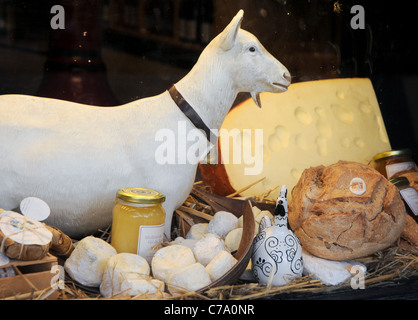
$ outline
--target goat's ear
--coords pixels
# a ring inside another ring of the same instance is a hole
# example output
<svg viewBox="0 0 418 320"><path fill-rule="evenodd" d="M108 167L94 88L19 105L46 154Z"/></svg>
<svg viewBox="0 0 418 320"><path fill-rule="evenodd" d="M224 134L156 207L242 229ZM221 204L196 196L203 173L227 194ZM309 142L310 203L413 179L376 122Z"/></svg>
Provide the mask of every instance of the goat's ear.
<svg viewBox="0 0 418 320"><path fill-rule="evenodd" d="M235 43L236 37L240 28L244 13L245 12L241 9L228 25L224 30L222 33L222 36L220 46L224 51L228 51L229 50L233 47Z"/></svg>

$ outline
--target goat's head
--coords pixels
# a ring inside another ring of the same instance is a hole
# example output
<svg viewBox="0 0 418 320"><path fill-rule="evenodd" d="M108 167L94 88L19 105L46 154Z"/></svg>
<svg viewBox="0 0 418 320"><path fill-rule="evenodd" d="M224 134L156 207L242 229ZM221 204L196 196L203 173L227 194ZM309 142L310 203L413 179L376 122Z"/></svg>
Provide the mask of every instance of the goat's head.
<svg viewBox="0 0 418 320"><path fill-rule="evenodd" d="M224 72L229 72L234 84L235 89L239 92L250 92L257 105L261 107L259 96L259 92L272 92L276 93L286 91L291 81L291 76L286 67L277 60L265 49L254 35L240 28L244 13L241 9L225 29L211 42L211 50L217 50L218 59L226 62L220 64L227 67Z"/></svg>

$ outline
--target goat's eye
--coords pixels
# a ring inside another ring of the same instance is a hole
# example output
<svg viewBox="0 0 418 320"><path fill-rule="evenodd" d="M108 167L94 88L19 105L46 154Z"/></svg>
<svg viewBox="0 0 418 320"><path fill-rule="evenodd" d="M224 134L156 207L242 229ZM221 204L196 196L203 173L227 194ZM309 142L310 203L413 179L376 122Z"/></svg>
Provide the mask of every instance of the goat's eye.
<svg viewBox="0 0 418 320"><path fill-rule="evenodd" d="M255 52L256 50L256 48L252 46L249 48L250 53L251 52Z"/></svg>

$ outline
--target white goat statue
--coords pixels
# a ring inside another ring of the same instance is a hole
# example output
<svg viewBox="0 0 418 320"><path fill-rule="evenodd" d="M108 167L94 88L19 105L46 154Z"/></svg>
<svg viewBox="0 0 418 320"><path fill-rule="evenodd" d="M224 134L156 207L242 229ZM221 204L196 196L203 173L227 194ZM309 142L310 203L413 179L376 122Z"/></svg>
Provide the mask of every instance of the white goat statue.
<svg viewBox="0 0 418 320"><path fill-rule="evenodd" d="M156 155L163 142L158 136L161 129L171 130L175 135L177 144L182 145L186 151L194 141L185 141L178 123L184 124L185 133L192 132L195 127L175 103L168 91L156 96L142 99L115 107L97 107L59 100L23 95L0 95L0 208L7 209L16 208L22 199L29 196L39 197L49 204L52 213L45 222L58 228L74 238L80 238L110 224L112 219L111 213L117 189L125 187L143 187L158 190L166 195L164 206L166 213L165 234L170 237L172 214L184 201L191 191L195 178L198 163L177 162L163 165L157 162ZM210 129L219 129L234 100L239 92L250 92L258 104L258 92L284 92L290 84L290 74L284 66L265 50L254 35L240 28L243 15L242 9L224 30L205 48L196 64L188 74L174 85ZM206 135L201 141L198 150L205 150L200 159L208 154ZM178 157L185 156L179 151Z"/></svg>

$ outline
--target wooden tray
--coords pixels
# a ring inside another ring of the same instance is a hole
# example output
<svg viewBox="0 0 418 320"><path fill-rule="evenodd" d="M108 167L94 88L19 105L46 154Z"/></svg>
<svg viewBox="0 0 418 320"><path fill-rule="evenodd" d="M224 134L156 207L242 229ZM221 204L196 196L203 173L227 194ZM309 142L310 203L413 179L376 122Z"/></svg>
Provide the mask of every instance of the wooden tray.
<svg viewBox="0 0 418 320"><path fill-rule="evenodd" d="M47 299L56 299L59 291L51 289L51 281L54 276L57 276L57 273L51 272L54 265L57 265L57 258L54 256L49 254L42 259L30 261L12 260L6 265L2 266L2 268L13 267L16 275L10 277L0 278L0 299L33 299L45 297Z"/></svg>

